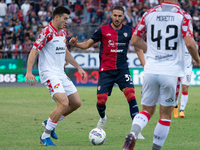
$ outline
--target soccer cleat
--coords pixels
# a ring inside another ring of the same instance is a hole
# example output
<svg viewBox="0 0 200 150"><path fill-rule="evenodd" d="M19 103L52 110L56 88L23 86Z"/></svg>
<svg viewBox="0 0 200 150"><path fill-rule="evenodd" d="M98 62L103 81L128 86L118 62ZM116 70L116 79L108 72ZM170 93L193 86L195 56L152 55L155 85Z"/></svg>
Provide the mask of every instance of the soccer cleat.
<svg viewBox="0 0 200 150"><path fill-rule="evenodd" d="M58 146L52 142L50 138L50 137L43 139L41 137L43 136L40 136L40 140L40 144L47 146Z"/></svg>
<svg viewBox="0 0 200 150"><path fill-rule="evenodd" d="M107 116L105 116L105 120L104 121L101 117L97 125L97 128L99 128L103 129L107 119Z"/></svg>
<svg viewBox="0 0 200 150"><path fill-rule="evenodd" d="M185 118L184 111L180 111L179 116L179 118Z"/></svg>
<svg viewBox="0 0 200 150"><path fill-rule="evenodd" d="M137 139L145 139L141 133L142 132L140 132L137 137Z"/></svg>
<svg viewBox="0 0 200 150"><path fill-rule="evenodd" d="M55 127L51 132L51 137L55 139L58 139L57 134L55 132ZM47 122L47 121L46 119L43 123L42 121L42 125L45 129Z"/></svg>
<svg viewBox="0 0 200 150"><path fill-rule="evenodd" d="M178 114L179 104L177 108L174 108L174 118L178 118Z"/></svg>
<svg viewBox="0 0 200 150"><path fill-rule="evenodd" d="M123 150L133 150L133 149L135 145L135 140L136 142L134 135L134 133L130 133L126 136L124 146L123 145Z"/></svg>

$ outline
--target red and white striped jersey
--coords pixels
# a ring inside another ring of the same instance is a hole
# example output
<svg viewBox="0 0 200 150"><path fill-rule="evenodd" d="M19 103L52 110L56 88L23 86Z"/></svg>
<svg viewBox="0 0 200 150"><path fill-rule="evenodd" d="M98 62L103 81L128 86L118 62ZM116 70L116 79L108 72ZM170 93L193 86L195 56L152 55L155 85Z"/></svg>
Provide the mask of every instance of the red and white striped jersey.
<svg viewBox="0 0 200 150"><path fill-rule="evenodd" d="M188 36L193 37L193 29L191 16L177 5L172 3L167 3L165 2L160 5L151 9L144 14L141 20L134 33L136 35L142 37L147 36L147 48L146 63L144 69L145 73L162 74L176 76L180 77L184 76L184 65L185 43L183 37Z"/></svg>
<svg viewBox="0 0 200 150"><path fill-rule="evenodd" d="M39 61L38 65L41 82L42 83L46 82L47 81L49 76L57 75L61 76L62 74L65 75L64 68L65 61L66 45L66 32L63 30L58 31L52 26L51 21L40 33L37 38L35 44L34 42L33 49L40 51L39 52Z"/></svg>

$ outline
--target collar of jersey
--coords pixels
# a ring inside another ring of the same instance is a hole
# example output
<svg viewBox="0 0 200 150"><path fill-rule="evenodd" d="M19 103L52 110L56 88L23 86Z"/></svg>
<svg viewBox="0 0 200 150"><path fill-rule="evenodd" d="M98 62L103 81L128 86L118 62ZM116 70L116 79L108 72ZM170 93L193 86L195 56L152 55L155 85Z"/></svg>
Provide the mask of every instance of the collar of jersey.
<svg viewBox="0 0 200 150"><path fill-rule="evenodd" d="M52 22L49 23L49 24L52 29L56 32L58 33L57 29L52 25Z"/></svg>
<svg viewBox="0 0 200 150"><path fill-rule="evenodd" d="M163 2L162 4L166 4L175 5L179 7L179 5L174 3L167 2Z"/></svg>

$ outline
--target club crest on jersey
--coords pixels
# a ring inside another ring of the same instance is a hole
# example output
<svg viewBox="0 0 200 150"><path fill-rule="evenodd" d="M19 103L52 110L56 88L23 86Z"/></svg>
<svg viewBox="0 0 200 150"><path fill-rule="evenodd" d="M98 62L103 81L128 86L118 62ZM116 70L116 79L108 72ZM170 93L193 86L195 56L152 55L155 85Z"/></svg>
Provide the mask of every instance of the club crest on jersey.
<svg viewBox="0 0 200 150"><path fill-rule="evenodd" d="M66 39L64 39L64 43L66 43Z"/></svg>
<svg viewBox="0 0 200 150"><path fill-rule="evenodd" d="M128 35L127 33L123 33L126 38Z"/></svg>
<svg viewBox="0 0 200 150"><path fill-rule="evenodd" d="M60 83L59 83L55 85L54 88L58 88L60 85Z"/></svg>

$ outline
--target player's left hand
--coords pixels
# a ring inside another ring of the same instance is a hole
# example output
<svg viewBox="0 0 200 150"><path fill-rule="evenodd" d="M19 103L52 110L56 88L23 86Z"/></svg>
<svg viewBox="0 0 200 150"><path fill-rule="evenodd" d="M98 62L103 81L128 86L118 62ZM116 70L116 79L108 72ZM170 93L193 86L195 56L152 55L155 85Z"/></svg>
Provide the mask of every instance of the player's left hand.
<svg viewBox="0 0 200 150"><path fill-rule="evenodd" d="M79 69L78 70L79 73L82 77L84 82L85 80L86 82L87 75L85 71L81 68Z"/></svg>
<svg viewBox="0 0 200 150"><path fill-rule="evenodd" d="M76 45L78 41L77 36L76 38L72 37L69 41L69 44L73 46L75 46Z"/></svg>

